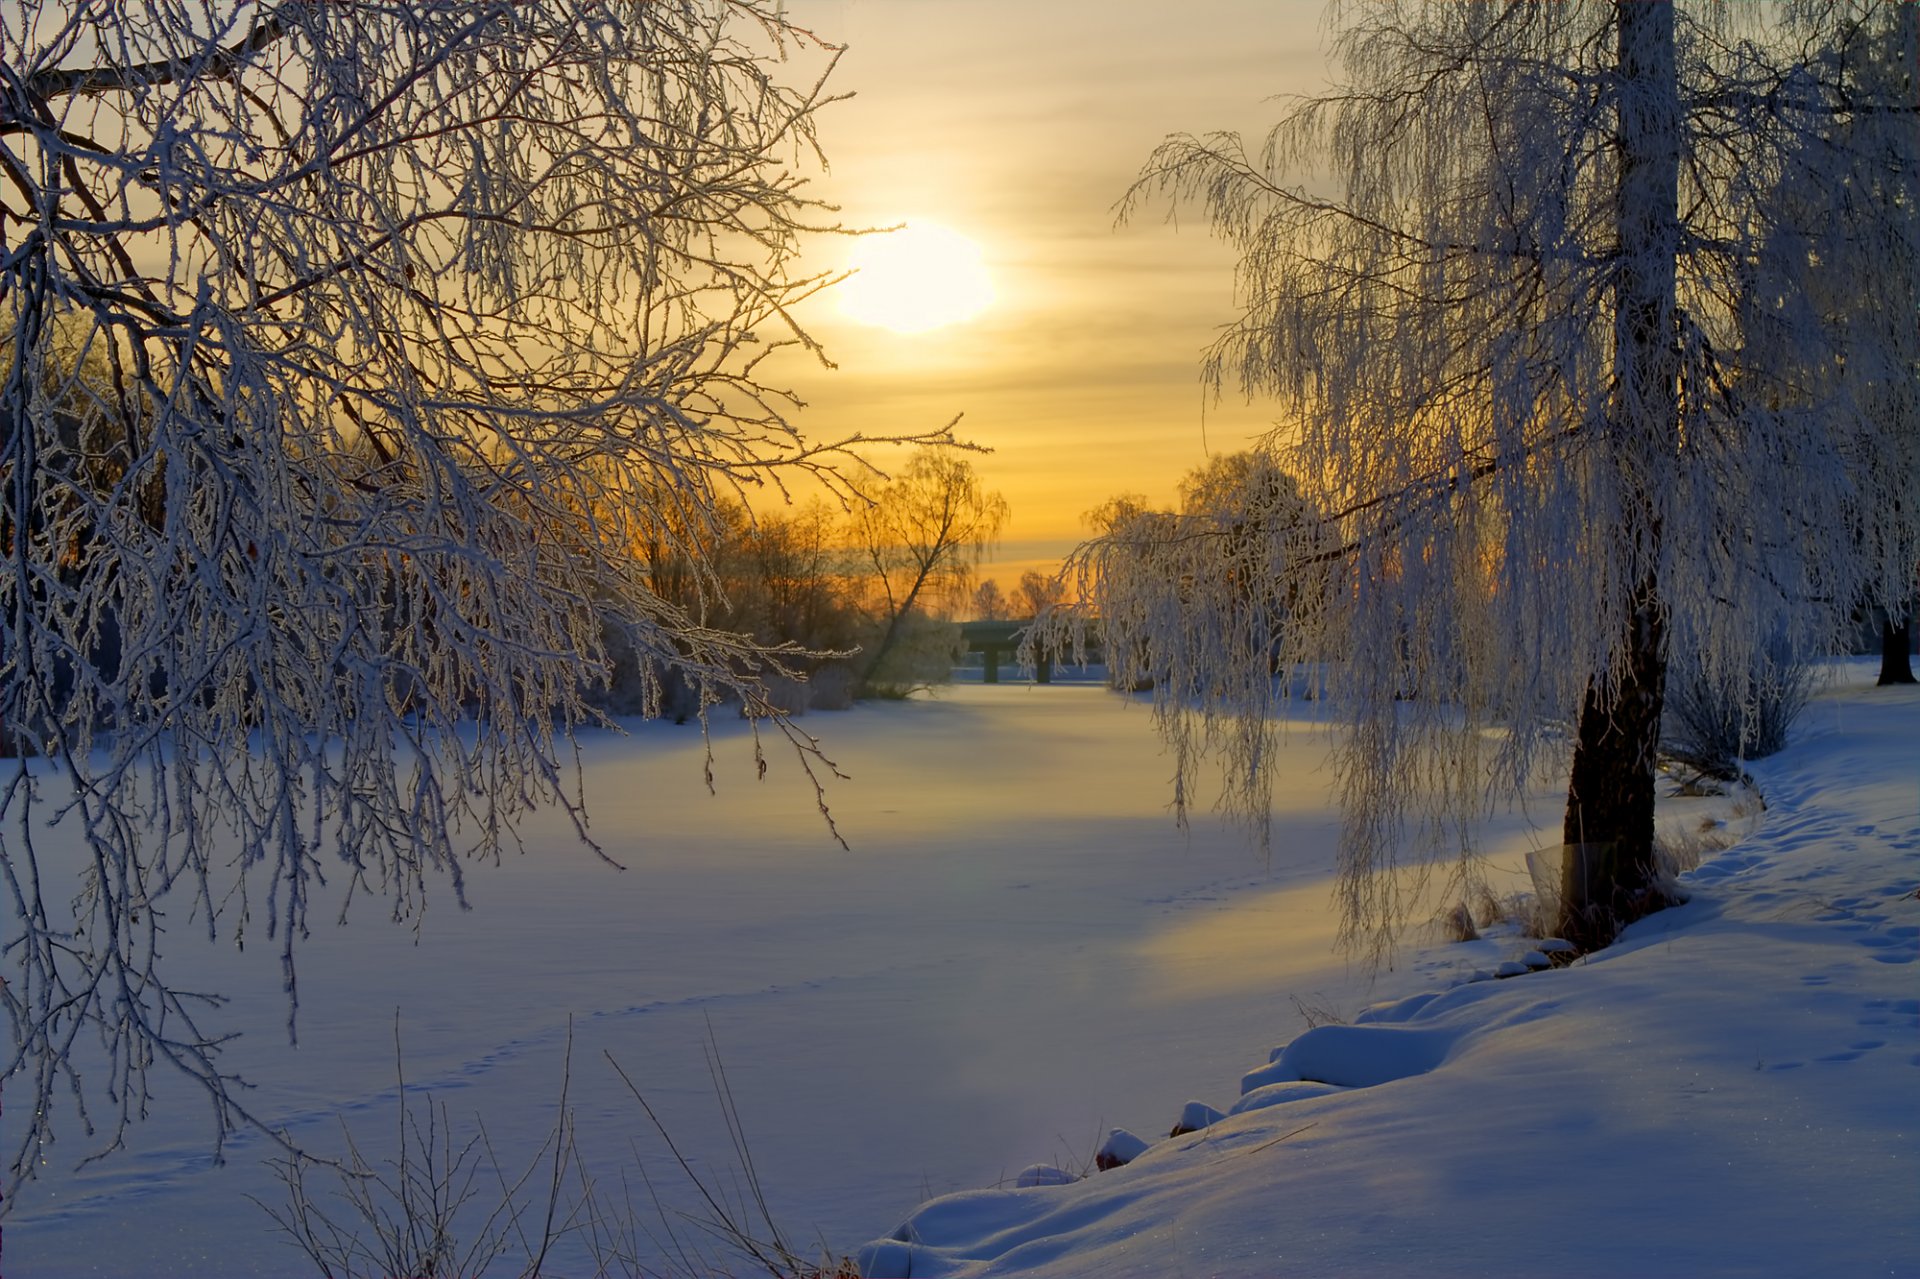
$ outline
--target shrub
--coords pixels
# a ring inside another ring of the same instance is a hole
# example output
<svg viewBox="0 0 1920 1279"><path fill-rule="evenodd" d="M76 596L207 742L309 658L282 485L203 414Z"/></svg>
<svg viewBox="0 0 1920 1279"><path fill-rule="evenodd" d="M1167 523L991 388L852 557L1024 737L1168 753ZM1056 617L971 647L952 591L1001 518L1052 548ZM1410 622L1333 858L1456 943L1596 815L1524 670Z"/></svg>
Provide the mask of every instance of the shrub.
<svg viewBox="0 0 1920 1279"><path fill-rule="evenodd" d="M1741 777L1740 762L1767 757L1781 749L1814 688L1811 667L1763 647L1755 650L1744 666L1730 671L1715 671L1697 657L1676 654L1669 667L1661 752L1706 776L1729 782Z"/></svg>

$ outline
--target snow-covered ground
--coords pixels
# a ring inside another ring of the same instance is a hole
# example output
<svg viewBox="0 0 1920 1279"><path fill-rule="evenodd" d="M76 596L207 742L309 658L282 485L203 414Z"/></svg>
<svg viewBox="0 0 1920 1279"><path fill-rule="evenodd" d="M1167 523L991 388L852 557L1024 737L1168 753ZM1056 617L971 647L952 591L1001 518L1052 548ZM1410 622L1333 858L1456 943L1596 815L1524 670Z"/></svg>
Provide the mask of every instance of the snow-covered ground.
<svg viewBox="0 0 1920 1279"><path fill-rule="evenodd" d="M773 1211L795 1240L851 1250L933 1194L991 1184L1036 1161L1087 1162L1108 1126L1166 1129L1188 1091L1230 1088L1251 1047L1300 1025L1288 994L1345 991L1356 978L1333 951L1326 882L1333 828L1319 728L1296 733L1280 791L1271 866L1236 831L1202 817L1184 839L1167 809L1170 771L1143 709L1096 687L1003 685L807 719L852 779L832 787L832 805L852 851L830 842L799 768L772 748L770 777L756 783L744 725L716 724L718 795L705 793L697 731L658 722L587 740L584 781L597 839L628 868L607 869L557 821L529 830L525 857L469 875L470 914L443 897L413 934L362 908L344 928L320 926L302 961L298 1048L288 1048L274 956L175 929L174 973L234 996L227 1023L247 1031L229 1056L256 1088L248 1102L310 1149L339 1152L343 1119L373 1159L391 1148L397 1009L409 1090L428 1091L462 1125L483 1114L496 1150L532 1153L553 1120L570 1017L580 1145L603 1179L617 1179L639 1150L655 1182L692 1206L657 1139L601 1054L611 1052L704 1171L724 1179L733 1162L704 1056L711 1026ZM207 1276L298 1273L301 1264L246 1196L279 1201L263 1140L243 1139L212 1169L205 1101L158 1075L160 1101L125 1151L75 1174L70 1166L94 1147L70 1129L6 1221L2 1272L10 1279L83 1274ZM1512 849L1526 843L1517 819L1501 828Z"/></svg>
<svg viewBox="0 0 1920 1279"><path fill-rule="evenodd" d="M854 779L832 795L852 852L830 843L789 760L756 784L742 727L718 728L719 796L704 793L694 731L655 723L588 743L585 783L598 837L629 869L606 870L556 825L531 830L525 858L470 877L474 911L430 910L418 942L371 911L316 934L303 969L299 1047L287 1047L271 957L182 939L175 959L234 996L235 1065L260 1085L250 1102L306 1146L338 1151L342 1120L376 1159L393 1129L396 1009L410 1090L430 1091L460 1125L482 1114L496 1150L531 1152L552 1122L570 1019L579 1142L605 1187L640 1161L662 1188L677 1176L602 1052L616 1057L705 1175L724 1183L733 1163L705 1060L708 1035L718 1046L771 1210L794 1239L844 1250L891 1232L873 1267L970 1274L1888 1273L1919 1264L1920 1002L1920 700L1910 691L1839 689L1813 704L1790 751L1757 769L1771 806L1753 835L1693 874L1694 902L1637 926L1621 946L1574 968L1456 986L1527 949L1517 936L1422 951L1372 983L1333 952L1328 877L1334 826L1319 730L1295 733L1281 772L1270 865L1233 830L1203 818L1184 839L1166 811L1168 772L1143 710L1097 688L1002 685L808 720ZM74 1173L86 1143L73 1133L6 1219L2 1271L11 1279L85 1274L222 1276L304 1273L248 1195L278 1201L263 1140L245 1139L209 1168L204 1104L169 1084L127 1151ZM1190 1099L1228 1109L1271 1045L1298 1043L1268 1075L1431 1070L1345 1092L1271 1083L1265 1106L1172 1141L1163 1137ZM1135 1164L1062 1187L1010 1188L1030 1163L1085 1167L1112 1126L1158 1140ZM1522 852L1543 839L1512 816L1487 832L1508 887L1523 885ZM1311 1033L1295 1001L1360 1023ZM1534 813L1551 830L1559 804L1548 794Z"/></svg>
<svg viewBox="0 0 1920 1279"><path fill-rule="evenodd" d="M1296 1036L1249 1072L1242 1110L1199 1132L1159 1141L1131 1164L1069 1185L990 1189L936 1199L862 1253L869 1276L1044 1274L1049 1276L1300 1275L1814 1276L1920 1274L1920 812L1920 693L1862 688L1857 666L1803 717L1793 747L1754 769L1769 807L1746 838L1686 876L1691 902L1636 924L1615 947L1576 964L1503 980L1463 980L1461 957L1491 969L1488 942L1430 950L1349 1025L1325 1025Z"/></svg>

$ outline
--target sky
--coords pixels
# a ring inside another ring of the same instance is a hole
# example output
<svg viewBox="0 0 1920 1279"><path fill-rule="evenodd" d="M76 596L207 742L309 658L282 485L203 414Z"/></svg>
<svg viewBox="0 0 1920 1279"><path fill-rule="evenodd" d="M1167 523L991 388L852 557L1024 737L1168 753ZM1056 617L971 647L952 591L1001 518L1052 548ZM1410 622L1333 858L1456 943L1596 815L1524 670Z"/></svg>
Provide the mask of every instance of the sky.
<svg viewBox="0 0 1920 1279"><path fill-rule="evenodd" d="M1276 94L1317 92L1327 81L1322 6L1315 0L1195 0L1179 5L1112 0L789 0L789 15L847 48L830 83L855 95L819 117L821 141L831 167L819 189L857 226L932 220L978 243L995 300L971 320L906 335L849 320L829 292L801 315L838 367L797 369L793 380L808 405L800 420L812 436L929 430L962 413L961 435L994 451L976 463L985 483L1008 498L1012 513L995 558L981 573L1011 587L1024 568L1052 569L1086 531L1080 515L1119 492L1171 504L1181 477L1212 454L1243 448L1275 422L1274 404L1250 404L1232 388L1215 403L1200 383L1201 356L1214 333L1233 317L1232 256L1189 211L1172 227L1164 203L1117 229L1114 208L1154 146L1171 133L1234 129L1258 136L1279 116ZM846 255L856 242L832 240L825 252Z"/></svg>

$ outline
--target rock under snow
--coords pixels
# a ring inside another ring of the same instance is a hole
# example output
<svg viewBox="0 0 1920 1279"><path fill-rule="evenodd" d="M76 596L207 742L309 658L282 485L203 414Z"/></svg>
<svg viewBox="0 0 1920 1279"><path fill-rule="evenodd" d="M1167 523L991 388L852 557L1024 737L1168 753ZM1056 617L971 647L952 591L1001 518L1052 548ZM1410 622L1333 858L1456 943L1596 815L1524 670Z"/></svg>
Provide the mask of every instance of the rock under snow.
<svg viewBox="0 0 1920 1279"><path fill-rule="evenodd" d="M1055 1166L1046 1164L1033 1164L1022 1170L1016 1177L1016 1186L1022 1188L1071 1184L1079 1179L1072 1174Z"/></svg>
<svg viewBox="0 0 1920 1279"><path fill-rule="evenodd" d="M1111 1130L1095 1156L1095 1166L1103 1172L1130 1163L1150 1147L1146 1141L1124 1129L1116 1128Z"/></svg>
<svg viewBox="0 0 1920 1279"><path fill-rule="evenodd" d="M1185 1134L1200 1131L1213 1125L1225 1117L1222 1112L1200 1101L1190 1101L1184 1107L1178 1120L1171 1130L1170 1135L1175 1137Z"/></svg>

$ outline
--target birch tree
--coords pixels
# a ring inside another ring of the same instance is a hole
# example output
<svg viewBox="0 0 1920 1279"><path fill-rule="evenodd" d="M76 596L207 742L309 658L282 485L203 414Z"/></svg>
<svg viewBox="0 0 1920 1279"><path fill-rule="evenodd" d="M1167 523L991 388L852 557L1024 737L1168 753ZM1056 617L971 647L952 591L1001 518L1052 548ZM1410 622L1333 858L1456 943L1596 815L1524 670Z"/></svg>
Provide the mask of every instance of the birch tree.
<svg viewBox="0 0 1920 1279"><path fill-rule="evenodd" d="M1234 135L1170 138L1148 161L1124 208L1195 201L1238 252L1239 314L1209 352L1207 378L1279 400L1289 417L1277 440L1322 518L1314 545L1300 528L1274 530L1267 562L1280 572L1317 564L1330 575L1325 608L1288 633L1286 662L1321 658L1349 720L1338 751L1343 824L1340 882L1347 940L1385 951L1407 911L1406 849L1469 849L1469 825L1491 799L1521 790L1544 763L1566 769L1564 934L1591 948L1666 899L1652 859L1655 770L1668 650L1684 641L1711 671L1746 674L1757 644L1778 639L1799 653L1832 639L1855 600L1893 601L1903 552L1863 555L1862 544L1913 547L1913 502L1877 504L1859 481L1875 454L1897 460L1887 483L1909 498L1916 490L1902 428L1854 411L1840 380L1841 330L1803 305L1814 258L1773 251L1768 192L1806 141L1869 118L1912 129L1912 97L1836 74L1834 25L1894 11L1890 5L1815 4L1782 13L1604 0L1552 4L1403 0L1333 7L1344 87L1293 107L1256 153ZM1117 603L1172 678L1158 687L1163 706L1193 705L1212 740L1248 778L1265 769L1270 652L1254 641L1193 630L1168 600L1142 611L1165 557L1112 555L1112 537L1082 550L1102 617ZM1746 321L1762 274L1805 376L1789 387ZM1880 335L1912 330L1912 315L1874 310L1844 363L1893 358ZM1910 263L1913 226L1857 200L1858 223ZM1179 551L1200 565L1225 553L1226 533L1192 540ZM1858 169L1806 172L1830 197ZM1261 789L1235 791L1257 821Z"/></svg>
<svg viewBox="0 0 1920 1279"><path fill-rule="evenodd" d="M395 6L284 0L29 3L0 11L0 551L0 723L45 758L15 762L0 788L13 1176L30 1173L59 1124L111 1149L148 1103L150 1071L182 1070L207 1090L220 1136L246 1117L220 1068L216 1002L173 985L166 957L197 936L268 949L283 974L293 1031L298 953L312 910L367 896L397 922L416 922L431 900L460 901L468 862L499 857L518 817L537 804L579 809L562 761L604 657L603 622L663 670L767 714L762 678L784 653L702 625L657 593L631 547L701 525L722 496L804 469L842 492L861 469L846 447L804 440L766 359L783 348L814 352L789 309L826 281L795 266L802 238L832 216L806 189L833 51L767 0L428 0Z"/></svg>

